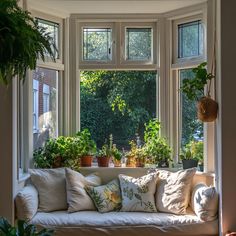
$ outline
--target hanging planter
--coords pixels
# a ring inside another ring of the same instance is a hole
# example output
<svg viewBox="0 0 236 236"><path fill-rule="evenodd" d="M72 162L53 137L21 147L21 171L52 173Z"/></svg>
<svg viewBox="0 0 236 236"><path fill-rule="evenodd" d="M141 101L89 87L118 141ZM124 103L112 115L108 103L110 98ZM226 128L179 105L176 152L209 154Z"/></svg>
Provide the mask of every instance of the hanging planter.
<svg viewBox="0 0 236 236"><path fill-rule="evenodd" d="M218 111L218 106L217 102L213 99L212 99L210 94L211 82L215 77L212 73L208 73L206 67L207 63L206 62L202 63L191 71L195 74L194 78L187 78L183 79L183 83L181 87L182 92L186 95L189 100L193 101L197 101L197 111L198 119L204 122L211 122L215 120L216 120ZM204 95L204 89L206 85L207 87L207 96Z"/></svg>
<svg viewBox="0 0 236 236"><path fill-rule="evenodd" d="M215 120L216 120L217 116L218 109L218 105L217 102L210 97L201 97L197 104L197 111L198 119L204 122L211 122Z"/></svg>

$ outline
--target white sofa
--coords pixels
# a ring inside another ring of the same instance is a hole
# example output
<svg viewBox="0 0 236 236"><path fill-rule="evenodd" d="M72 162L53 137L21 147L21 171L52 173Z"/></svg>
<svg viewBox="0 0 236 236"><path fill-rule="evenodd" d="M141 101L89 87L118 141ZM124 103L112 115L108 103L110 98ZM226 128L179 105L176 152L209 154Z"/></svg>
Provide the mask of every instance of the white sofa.
<svg viewBox="0 0 236 236"><path fill-rule="evenodd" d="M40 227L53 228L56 236L64 236L68 235L75 236L103 236L107 235L118 236L156 236L199 235L203 236L218 235L218 220L216 220L205 222L199 219L197 215L196 216L190 207L189 207L186 215L177 215L168 213L124 212L116 212L100 213L96 211L82 211L71 213L66 212L68 211L37 212L30 221ZM143 168L82 168L80 173L87 175L93 172L98 172L102 179L102 183L106 183L118 176L118 174L125 174L135 177L139 177L147 173L147 169ZM197 172L194 177L191 185L194 186L198 183L205 183L208 185L212 185L214 180L214 176ZM23 209L24 207L20 201L16 201L17 209ZM37 198L37 194L34 192L34 198ZM19 218L23 218L22 213Z"/></svg>

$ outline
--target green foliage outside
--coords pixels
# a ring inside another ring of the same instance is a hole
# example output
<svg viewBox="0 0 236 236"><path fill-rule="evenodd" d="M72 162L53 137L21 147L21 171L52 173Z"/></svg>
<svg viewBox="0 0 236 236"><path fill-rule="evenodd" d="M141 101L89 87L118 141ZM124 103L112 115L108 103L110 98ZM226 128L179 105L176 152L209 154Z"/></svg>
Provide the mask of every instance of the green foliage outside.
<svg viewBox="0 0 236 236"><path fill-rule="evenodd" d="M128 141L134 139L138 133L143 141L144 135L144 124L156 116L156 72L150 71L100 71L83 71L81 74L81 129L88 128L91 132L92 136L100 149L106 138L111 134L113 134L114 141L119 149L129 149Z"/></svg>

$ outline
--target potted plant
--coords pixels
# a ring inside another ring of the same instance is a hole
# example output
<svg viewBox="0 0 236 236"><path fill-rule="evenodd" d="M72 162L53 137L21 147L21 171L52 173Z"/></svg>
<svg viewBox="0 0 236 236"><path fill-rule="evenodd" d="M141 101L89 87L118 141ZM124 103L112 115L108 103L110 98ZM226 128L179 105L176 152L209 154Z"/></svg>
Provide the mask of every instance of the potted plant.
<svg viewBox="0 0 236 236"><path fill-rule="evenodd" d="M104 144L101 149L101 151L100 149L97 155L97 159L98 165L100 167L108 167L109 165L110 159L112 156L113 139L112 133L109 137L109 144L108 146L106 139Z"/></svg>
<svg viewBox="0 0 236 236"><path fill-rule="evenodd" d="M192 141L191 144L191 148L193 155L197 160L198 158L198 162L199 170L202 171L204 170L203 167L204 162L203 164L204 156L203 149L203 145L204 147L203 141Z"/></svg>
<svg viewBox="0 0 236 236"><path fill-rule="evenodd" d="M183 165L183 169L194 168L192 167L197 167L199 162L202 164L203 164L203 142L201 141L190 141L185 147L182 151L180 155L180 157L182 160Z"/></svg>
<svg viewBox="0 0 236 236"><path fill-rule="evenodd" d="M46 33L46 29L39 26L36 20L32 17L28 11L25 11L18 6L18 0L5 0L0 2L0 46L0 81L7 84L11 81L14 76L18 76L20 80L26 78L26 72L28 69L33 70L36 68L36 62L39 57L44 61L45 57L44 58L45 53L50 56L53 61L55 61L55 57L54 52L56 49L52 37L50 37L49 33Z"/></svg>
<svg viewBox="0 0 236 236"><path fill-rule="evenodd" d="M1 217L0 220L0 235L3 236L49 236L53 235L53 232L55 232L51 229L42 229L41 231L37 231L36 226L27 222L23 220L18 220L17 222L17 226L12 226L5 218Z"/></svg>
<svg viewBox="0 0 236 236"><path fill-rule="evenodd" d="M171 153L171 149L165 138L160 136L160 130L161 126L160 122L156 119L151 119L148 124L145 124L144 139L145 143L143 147L145 154L149 159L149 161L148 159L149 164L154 164L159 166L157 167L169 167L170 162L172 162Z"/></svg>
<svg viewBox="0 0 236 236"><path fill-rule="evenodd" d="M135 167L136 165L136 154L137 146L135 141L133 140L132 139L129 143L131 148L129 152L126 153L126 166L129 167Z"/></svg>
<svg viewBox="0 0 236 236"><path fill-rule="evenodd" d="M69 167L73 169L78 170L80 166L78 154L78 149L79 139L76 137L70 137L60 136L57 138L52 138L47 141L44 146L35 150L33 154L34 162L34 166L37 168L52 168L65 167Z"/></svg>
<svg viewBox="0 0 236 236"><path fill-rule="evenodd" d="M115 144L113 144L112 153L113 160L115 168L116 167L121 167L122 153L123 152L121 152L116 148Z"/></svg>
<svg viewBox="0 0 236 236"><path fill-rule="evenodd" d="M82 167L91 167L94 153L95 155L96 149L96 145L94 141L93 139L92 141L91 135L88 129L85 129L77 133L76 136L77 136L79 140L78 149L78 154L80 157L80 163Z"/></svg>
<svg viewBox="0 0 236 236"><path fill-rule="evenodd" d="M215 77L212 73L208 73L206 67L207 63L205 62L203 63L202 63L197 67L192 70L194 74L194 78L187 78L183 79L183 83L181 87L182 92L186 95L188 99L193 101L197 101L198 117L198 119L204 122L209 122L214 121L217 117L218 105L216 101L211 98L210 92L211 82L214 77L215 79ZM207 94L208 95L204 96L204 88L206 84L207 86Z"/></svg>

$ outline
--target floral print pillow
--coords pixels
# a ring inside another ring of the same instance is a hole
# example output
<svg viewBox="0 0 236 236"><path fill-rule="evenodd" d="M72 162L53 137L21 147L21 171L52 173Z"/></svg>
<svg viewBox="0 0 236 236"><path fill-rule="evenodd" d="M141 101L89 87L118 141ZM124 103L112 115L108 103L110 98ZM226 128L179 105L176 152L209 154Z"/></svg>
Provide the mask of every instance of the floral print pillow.
<svg viewBox="0 0 236 236"><path fill-rule="evenodd" d="M106 212L119 210L121 207L121 195L119 183L118 179L115 179L108 183L108 184L96 187L88 186L84 187L92 199L99 212L103 213Z"/></svg>
<svg viewBox="0 0 236 236"><path fill-rule="evenodd" d="M119 177L121 189L122 197L122 207L121 211L133 211L152 212L156 212L157 210L155 205L155 201L154 196L156 189L156 183L158 174L157 173L153 173L141 177L139 178L135 178L128 176L120 174Z"/></svg>

